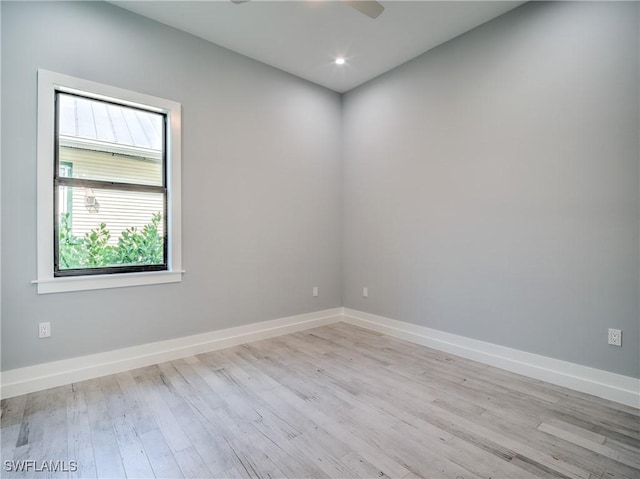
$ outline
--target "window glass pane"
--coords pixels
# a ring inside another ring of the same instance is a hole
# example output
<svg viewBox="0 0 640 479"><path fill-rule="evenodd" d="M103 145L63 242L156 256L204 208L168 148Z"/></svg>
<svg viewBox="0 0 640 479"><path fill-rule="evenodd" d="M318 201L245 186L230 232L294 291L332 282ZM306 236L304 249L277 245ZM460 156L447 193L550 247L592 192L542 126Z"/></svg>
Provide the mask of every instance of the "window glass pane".
<svg viewBox="0 0 640 479"><path fill-rule="evenodd" d="M164 185L163 176L163 159L164 115L143 110L122 106L62 93L58 93L58 159L61 164L65 162L73 163L73 169L58 172L62 176L85 179L160 186Z"/></svg>
<svg viewBox="0 0 640 479"><path fill-rule="evenodd" d="M164 249L164 194L158 193L77 187L65 187L71 194L70 211L61 210L58 219L58 258L59 270L85 268L98 268L133 265L151 265L166 264ZM58 195L63 187L59 187Z"/></svg>

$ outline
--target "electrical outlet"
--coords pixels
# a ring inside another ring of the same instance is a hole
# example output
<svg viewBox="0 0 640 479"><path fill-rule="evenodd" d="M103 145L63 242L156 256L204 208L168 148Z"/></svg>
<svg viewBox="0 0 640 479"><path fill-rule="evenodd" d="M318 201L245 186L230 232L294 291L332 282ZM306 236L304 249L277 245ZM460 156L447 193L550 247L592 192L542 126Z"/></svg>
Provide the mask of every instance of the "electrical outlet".
<svg viewBox="0 0 640 479"><path fill-rule="evenodd" d="M315 286L313 288L313 296L315 297L319 296L319 287Z"/></svg>
<svg viewBox="0 0 640 479"><path fill-rule="evenodd" d="M617 329L609 329L608 332L608 344L610 345L621 346L622 338L622 331Z"/></svg>
<svg viewBox="0 0 640 479"><path fill-rule="evenodd" d="M363 287L363 293L362 291L363 297L367 298L368 296L368 287Z"/></svg>
<svg viewBox="0 0 640 479"><path fill-rule="evenodd" d="M51 323L49 322L41 322L43 323L39 323L39 338L46 338L51 336Z"/></svg>

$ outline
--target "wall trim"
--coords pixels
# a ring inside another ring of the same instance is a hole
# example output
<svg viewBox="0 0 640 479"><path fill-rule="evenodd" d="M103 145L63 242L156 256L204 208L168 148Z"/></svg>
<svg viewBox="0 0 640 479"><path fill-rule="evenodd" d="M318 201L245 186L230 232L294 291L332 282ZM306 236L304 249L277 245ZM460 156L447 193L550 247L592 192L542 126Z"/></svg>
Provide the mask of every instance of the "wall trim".
<svg viewBox="0 0 640 479"><path fill-rule="evenodd" d="M7 398L168 361L317 327L341 321L429 347L574 390L590 394L634 407L640 408L640 380L610 372L518 350L348 308L335 308L260 322L106 352L35 365L6 371L0 373L0 398Z"/></svg>
<svg viewBox="0 0 640 479"><path fill-rule="evenodd" d="M630 377L565 361L502 346L417 325L343 307L343 321L350 324L372 330L415 343L433 348L536 379L631 406L640 409L640 380Z"/></svg>
<svg viewBox="0 0 640 479"><path fill-rule="evenodd" d="M0 398L7 398L133 369L211 351L338 322L342 319L342 307L265 321L168 340L111 351L51 362L0 372Z"/></svg>

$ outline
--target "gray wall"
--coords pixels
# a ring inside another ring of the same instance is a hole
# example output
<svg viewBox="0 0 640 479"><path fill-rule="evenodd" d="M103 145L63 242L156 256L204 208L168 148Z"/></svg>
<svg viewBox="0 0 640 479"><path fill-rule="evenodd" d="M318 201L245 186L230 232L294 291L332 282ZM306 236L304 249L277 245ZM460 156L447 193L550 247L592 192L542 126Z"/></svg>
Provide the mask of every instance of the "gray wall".
<svg viewBox="0 0 640 479"><path fill-rule="evenodd" d="M640 377L639 312L639 19L637 3L572 3L529 3L344 95L344 145L344 306L634 377ZM623 330L623 348L606 345L609 326ZM362 298L362 286L369 287L369 299Z"/></svg>
<svg viewBox="0 0 640 479"><path fill-rule="evenodd" d="M2 370L343 305L345 306L636 377L639 373L639 181L638 4L583 3L527 4L345 95L342 114L340 96L191 36L101 3L43 4L2 2ZM180 284L37 296L31 281L36 276L36 68L48 69L180 101L183 106L183 252L186 275ZM606 346L607 327L624 329L624 348ZM37 322L52 321L53 337L37 340ZM361 298L361 287L368 286L370 298ZM315 285L320 286L320 298L310 296Z"/></svg>
<svg viewBox="0 0 640 479"><path fill-rule="evenodd" d="M2 2L2 370L334 307L341 306L341 96L214 45L107 4L88 2L67 4ZM36 277L36 72L38 67L179 101L183 108L183 263L187 271L181 284L41 295L30 282ZM52 338L37 340L37 322L52 321ZM312 286L320 286L320 297L312 298Z"/></svg>

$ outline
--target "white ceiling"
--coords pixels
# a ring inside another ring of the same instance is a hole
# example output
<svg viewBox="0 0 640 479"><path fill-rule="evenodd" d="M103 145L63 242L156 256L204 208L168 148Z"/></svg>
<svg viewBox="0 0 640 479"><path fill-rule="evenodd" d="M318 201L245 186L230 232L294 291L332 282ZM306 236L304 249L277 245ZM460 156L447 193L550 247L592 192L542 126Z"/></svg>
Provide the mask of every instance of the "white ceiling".
<svg viewBox="0 0 640 479"><path fill-rule="evenodd" d="M380 1L386 10L376 19L371 19L339 0L333 1L306 0L296 1L276 1L256 0L236 5L229 0L205 1L130 1L114 0L113 4L192 34L305 79L339 92L345 92L407 61L432 48L500 15L524 3L523 1ZM344 56L348 62L343 67L332 63L337 56Z"/></svg>

